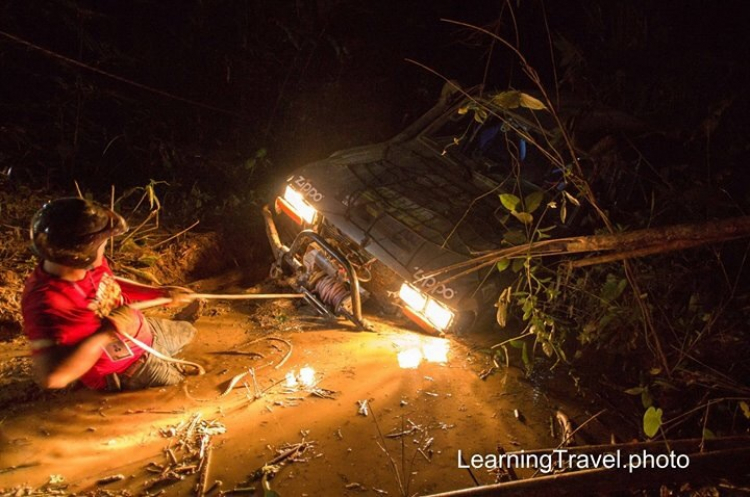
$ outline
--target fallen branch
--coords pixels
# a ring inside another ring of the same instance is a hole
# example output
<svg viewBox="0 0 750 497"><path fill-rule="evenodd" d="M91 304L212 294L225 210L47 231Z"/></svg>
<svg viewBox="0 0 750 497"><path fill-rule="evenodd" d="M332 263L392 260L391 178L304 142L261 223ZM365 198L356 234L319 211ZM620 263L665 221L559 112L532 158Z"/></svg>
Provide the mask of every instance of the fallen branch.
<svg viewBox="0 0 750 497"><path fill-rule="evenodd" d="M539 257L596 252L612 252L609 254L574 262L574 267L687 249L703 245L732 240L750 236L750 215L697 224L687 224L645 229L624 233L565 238L546 240L492 251L478 257L424 274L420 279L425 279L451 273L456 273L440 281L445 283L492 265L503 259L527 257Z"/></svg>

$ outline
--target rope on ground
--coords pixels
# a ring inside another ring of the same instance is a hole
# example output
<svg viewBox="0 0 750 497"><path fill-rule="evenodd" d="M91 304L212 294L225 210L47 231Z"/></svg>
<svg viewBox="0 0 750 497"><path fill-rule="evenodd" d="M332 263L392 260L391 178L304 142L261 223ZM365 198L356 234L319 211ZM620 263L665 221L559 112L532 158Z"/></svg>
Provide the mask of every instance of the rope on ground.
<svg viewBox="0 0 750 497"><path fill-rule="evenodd" d="M144 350L157 357L167 362L186 365L197 369L199 375L203 375L207 372L200 364L185 360L175 358L164 355L124 331L117 331L121 334Z"/></svg>
<svg viewBox="0 0 750 497"><path fill-rule="evenodd" d="M287 361L291 355L293 350L293 346L291 342L285 339L277 337L263 337L247 343L250 344L263 340L278 341L285 343L289 349L283 359L273 368L277 370L281 368ZM247 371L234 376L230 381L227 387L218 397L223 397L229 394L248 373Z"/></svg>

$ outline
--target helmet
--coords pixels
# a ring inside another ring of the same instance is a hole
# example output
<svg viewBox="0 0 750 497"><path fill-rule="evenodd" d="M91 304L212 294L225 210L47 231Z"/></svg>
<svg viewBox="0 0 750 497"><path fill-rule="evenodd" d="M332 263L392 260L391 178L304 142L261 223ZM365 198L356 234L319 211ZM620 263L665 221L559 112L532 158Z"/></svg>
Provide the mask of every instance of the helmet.
<svg viewBox="0 0 750 497"><path fill-rule="evenodd" d="M98 203L78 198L60 198L46 203L32 218L30 232L33 252L43 259L67 266L83 269L89 267L96 259L98 248L109 237L121 234L129 229L123 217Z"/></svg>

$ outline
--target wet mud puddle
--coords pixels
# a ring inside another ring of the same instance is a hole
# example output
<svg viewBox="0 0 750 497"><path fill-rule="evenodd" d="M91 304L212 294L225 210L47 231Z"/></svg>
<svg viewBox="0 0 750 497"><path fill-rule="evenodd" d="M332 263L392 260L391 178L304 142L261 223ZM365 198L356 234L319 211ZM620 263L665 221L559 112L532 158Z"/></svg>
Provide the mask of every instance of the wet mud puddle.
<svg viewBox="0 0 750 497"><path fill-rule="evenodd" d="M189 377L183 385L141 392L112 394L75 390L5 407L0 419L0 495L12 495L21 488L63 489L69 494L105 489L115 495L126 491L136 495L193 495L198 492L238 490L246 495L263 495L264 484L282 496L315 495L423 495L497 481L495 471L465 469L461 456L557 446L559 440L551 434L550 423L561 405L572 416L586 415L533 387L519 370L502 368L480 380L480 375L490 364L486 355L465 344L426 336L383 321L375 321L375 332L357 332L345 325L333 325L299 313L288 302L245 306L210 306L196 324L200 334L182 356L202 363L207 374ZM445 361L429 362L430 351L446 351Z"/></svg>

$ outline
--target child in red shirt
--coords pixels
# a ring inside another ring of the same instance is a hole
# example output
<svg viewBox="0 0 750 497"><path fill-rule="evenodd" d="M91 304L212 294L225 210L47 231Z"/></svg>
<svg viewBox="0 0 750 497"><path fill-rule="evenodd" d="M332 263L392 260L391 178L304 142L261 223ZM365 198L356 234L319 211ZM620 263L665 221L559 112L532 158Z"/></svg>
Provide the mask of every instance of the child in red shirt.
<svg viewBox="0 0 750 497"><path fill-rule="evenodd" d="M124 218L94 202L73 198L64 198L46 204L32 219L32 248L42 259L26 282L22 298L22 308L25 335L29 338L38 382L45 388L62 388L79 378L85 386L94 389L135 389L178 383L184 376L172 363L147 352L138 344L143 344L166 356L173 356L194 337L195 329L190 322L147 318L139 311L126 305L133 302L169 296L179 303L187 294L183 289L146 287L114 276L104 256L107 240L128 230Z"/></svg>

